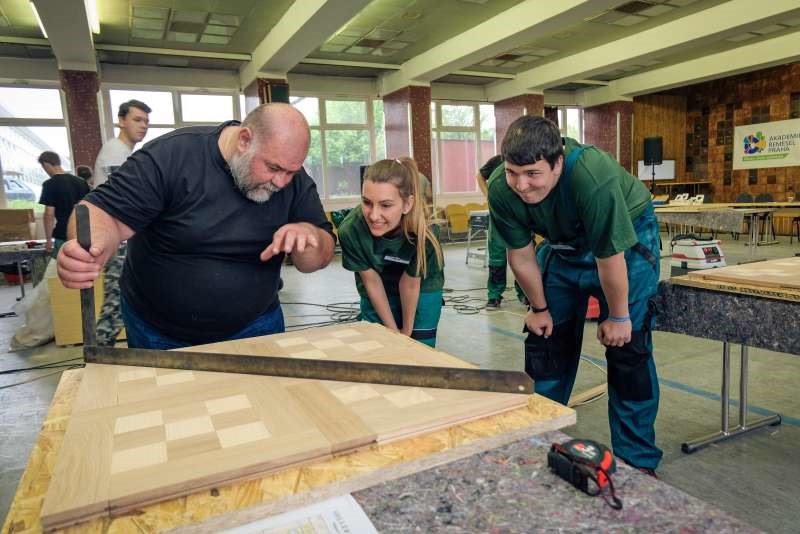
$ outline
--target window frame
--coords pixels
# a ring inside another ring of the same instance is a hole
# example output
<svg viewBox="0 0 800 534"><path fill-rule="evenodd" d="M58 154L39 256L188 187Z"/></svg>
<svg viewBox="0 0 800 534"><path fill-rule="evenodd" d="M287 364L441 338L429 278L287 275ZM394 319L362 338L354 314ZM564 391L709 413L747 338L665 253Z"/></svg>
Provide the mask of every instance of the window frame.
<svg viewBox="0 0 800 534"><path fill-rule="evenodd" d="M584 135L584 116L583 107L576 105L560 105L555 106L558 110L558 118L559 120L558 125L562 136L568 136L567 118L568 110L575 109L579 111L579 120L578 122L579 134L576 139L579 143L583 143Z"/></svg>
<svg viewBox="0 0 800 534"><path fill-rule="evenodd" d="M377 142L374 117L374 101L383 99L365 95L350 95L317 93L306 91L290 92L290 98L317 98L319 125L309 125L310 130L319 132L322 177L317 177L320 184L318 191L320 198L323 202L330 203L360 199L360 195L338 196L328 196L328 185L329 178L326 137L324 132L331 131L363 130L367 132L369 140L369 160L364 164L369 164L377 160ZM328 123L325 101L364 101L366 108L366 124L350 123Z"/></svg>
<svg viewBox="0 0 800 534"><path fill-rule="evenodd" d="M472 189L468 191L459 191L445 192L442 188L442 160L441 153L442 133L473 133L475 146L475 161L476 169L480 168L481 163L496 153L497 146L496 129L493 138L494 149L490 155L482 155L481 121L480 106L485 105L495 105L491 102L454 100L444 99L431 100L432 115L430 135L432 152L432 174L431 181L433 189L434 198L452 198L478 195L482 194L475 181L471 181ZM473 126L442 126L442 105L455 105L472 107L473 115Z"/></svg>
<svg viewBox="0 0 800 534"><path fill-rule="evenodd" d="M173 106L174 123L150 123L148 128L170 128L175 129L192 126L215 126L220 122L210 121L185 121L183 117L181 95L185 94L190 95L230 96L232 100L233 120L242 120L243 114L241 107L240 91L226 90L222 89L218 90L181 88L147 85L136 85L109 83L103 83L101 87L101 100L103 109L101 115L101 129L104 135L104 141L115 137L114 130L116 126L117 110L111 109L110 96L110 91L114 90L131 91L146 91L166 93L170 93Z"/></svg>
<svg viewBox="0 0 800 534"><path fill-rule="evenodd" d="M0 87L5 87L19 89L46 89L58 91L62 115L62 119L25 118L9 117L0 117L0 127L65 127L69 161L75 166L75 161L71 139L66 101L66 96L59 83L55 82L19 83L13 83L1 82ZM2 207L7 208L7 200L3 191L2 198ZM68 156L64 154L59 154L62 156ZM3 188L6 186L3 181ZM36 212L36 216L41 215ZM41 184L34 184L38 186Z"/></svg>

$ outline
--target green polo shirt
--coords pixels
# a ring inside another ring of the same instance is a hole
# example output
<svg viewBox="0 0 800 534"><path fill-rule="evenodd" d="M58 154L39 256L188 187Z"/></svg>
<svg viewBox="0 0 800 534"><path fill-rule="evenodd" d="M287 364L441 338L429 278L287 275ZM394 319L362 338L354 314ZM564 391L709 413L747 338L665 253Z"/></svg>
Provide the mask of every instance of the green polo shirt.
<svg viewBox="0 0 800 534"><path fill-rule="evenodd" d="M506 183L504 166L497 167L490 177L488 185L488 198L494 227L511 249L523 248L530 242L532 231L555 243L569 243L582 238L596 258L606 258L628 249L638 241L632 221L642 213L650 202L650 194L645 185L637 178L629 173L607 153L594 147L587 147L574 165L570 180L570 190L579 222L573 219L563 197L561 177L551 192L537 204L526 204ZM566 138L565 159L571 151L580 146L574 139ZM580 235L581 224L585 235Z"/></svg>
<svg viewBox="0 0 800 534"><path fill-rule="evenodd" d="M363 214L362 207L359 205L351 211L338 227L338 235L342 251L342 264L345 269L355 272L356 287L360 296L368 297L359 273L369 269L375 270L380 276L388 295L399 295L399 279L404 272L411 276L417 276L417 256L415 243L409 242L402 233L390 238L384 237L376 238L372 236ZM443 265L439 265L434 248L431 244L427 243L426 250L427 276L422 279L420 292L424 293L441 290L444 284ZM438 226L434 225L430 228L438 239L439 231Z"/></svg>

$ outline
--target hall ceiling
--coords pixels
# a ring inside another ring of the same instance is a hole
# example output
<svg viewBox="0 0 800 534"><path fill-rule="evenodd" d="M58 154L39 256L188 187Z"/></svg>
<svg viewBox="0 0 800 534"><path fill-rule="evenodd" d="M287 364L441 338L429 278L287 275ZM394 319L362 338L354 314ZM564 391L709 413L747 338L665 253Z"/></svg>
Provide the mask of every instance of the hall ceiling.
<svg viewBox="0 0 800 534"><path fill-rule="evenodd" d="M381 94L406 86L442 83L484 86L487 100L498 100L526 92L575 91L589 104L784 63L800 60L800 3L795 0L771 0L754 5L751 0L353 0L33 0L48 36L44 37L28 0L0 0L0 57L57 61L60 69L96 70L107 64L226 70L238 73L242 87L258 76L283 77L290 73L378 78ZM93 33L86 4L96 4L100 33Z"/></svg>

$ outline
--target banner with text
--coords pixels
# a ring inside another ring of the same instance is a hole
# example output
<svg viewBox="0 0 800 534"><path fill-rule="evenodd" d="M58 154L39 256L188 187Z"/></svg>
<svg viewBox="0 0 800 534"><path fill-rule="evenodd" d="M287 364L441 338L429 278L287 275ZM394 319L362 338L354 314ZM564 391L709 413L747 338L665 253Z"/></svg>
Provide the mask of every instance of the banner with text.
<svg viewBox="0 0 800 534"><path fill-rule="evenodd" d="M800 165L800 119L787 120L741 126L735 127L733 154L733 169L745 169L779 167L796 166Z"/></svg>

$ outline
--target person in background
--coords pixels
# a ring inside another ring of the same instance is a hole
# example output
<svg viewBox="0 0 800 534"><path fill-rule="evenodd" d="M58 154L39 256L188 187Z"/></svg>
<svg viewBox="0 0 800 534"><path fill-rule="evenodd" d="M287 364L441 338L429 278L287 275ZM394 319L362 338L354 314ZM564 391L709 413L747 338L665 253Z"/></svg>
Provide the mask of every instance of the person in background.
<svg viewBox="0 0 800 534"><path fill-rule="evenodd" d="M149 126L149 115L151 108L139 100L130 100L120 105L118 112L119 133L117 137L106 142L101 149L95 161L94 188L100 187L108 181L110 175L125 162L132 152L136 144L145 139ZM127 243L121 243L115 256L104 267L104 299L97 323L97 343L102 346L110 346L114 344L123 326L123 321L120 308L120 288L119 283L127 251Z"/></svg>
<svg viewBox="0 0 800 534"><path fill-rule="evenodd" d="M51 151L45 151L40 154L38 161L42 168L50 178L43 182L39 204L44 205L45 209L43 220L46 242L45 249L51 252L52 257L57 257L58 252L67 237L67 223L74 206L90 191L89 186L84 180L64 171L58 154Z"/></svg>
<svg viewBox="0 0 800 534"><path fill-rule="evenodd" d="M139 100L130 100L120 105L118 111L118 122L119 132L118 136L106 142L99 152L95 161L94 172L95 187L100 186L108 180L110 174L123 163L133 151L135 145L145 139L149 126L149 115L151 108Z"/></svg>
<svg viewBox="0 0 800 534"><path fill-rule="evenodd" d="M438 226L430 226L421 198L420 183L416 167L410 159L381 160L368 168L364 178L361 205L353 209L338 227L343 267L355 273L356 286L359 294L362 320L381 324L430 346L435 346L437 327L441 314L444 279L444 261L438 238Z"/></svg>
<svg viewBox="0 0 800 534"><path fill-rule="evenodd" d="M507 280L507 263L506 246L494 228L490 217L488 231L487 242L489 274L487 281L487 308L499 308L506 288ZM503 165L502 156L494 155L476 172L476 182L482 193L488 198L487 182L493 171ZM516 280L514 284L519 301L527 305L527 298Z"/></svg>
<svg viewBox="0 0 800 534"><path fill-rule="evenodd" d="M91 167L86 165L80 165L76 167L76 175L81 178L85 180L87 184L92 188L94 184L93 179L93 172Z"/></svg>

